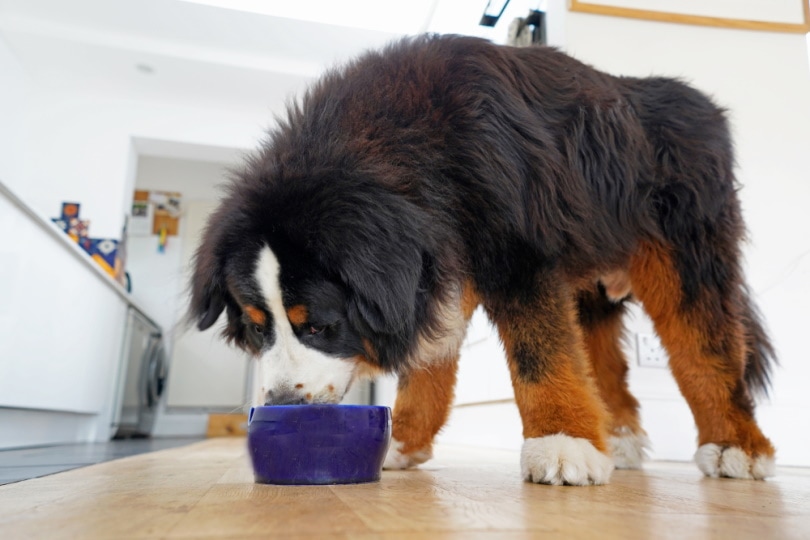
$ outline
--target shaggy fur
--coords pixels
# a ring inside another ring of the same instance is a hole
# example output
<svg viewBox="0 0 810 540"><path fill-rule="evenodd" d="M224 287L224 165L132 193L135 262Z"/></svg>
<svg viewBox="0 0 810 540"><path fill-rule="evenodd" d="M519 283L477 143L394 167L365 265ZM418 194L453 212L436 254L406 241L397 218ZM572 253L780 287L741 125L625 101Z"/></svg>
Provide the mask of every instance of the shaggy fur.
<svg viewBox="0 0 810 540"><path fill-rule="evenodd" d="M418 419L394 423L399 453L424 453L446 417L455 377L441 397L415 374L439 364L455 368L464 319L479 302L497 326L506 350L527 441L560 433L609 453L608 434L644 435L638 424L637 403L626 390L626 364L617 347L623 301L641 300L670 354L674 374L695 414L702 444L738 447L750 458L773 455L773 448L754 423L751 390L765 390L773 353L742 279L739 244L744 233L733 170L732 148L725 113L700 92L672 78L614 78L551 48L503 48L475 38L427 36L403 40L324 75L289 112L238 176L209 224L196 257L190 313L202 330L212 325L224 309L227 314L225 337L259 356L275 343L273 321L256 326L246 314L248 305L272 319L253 275L260 250L268 246L278 259L285 308L295 307L294 330L306 346L370 369L400 374L400 396L394 417ZM585 464L574 480L555 477L555 483L606 482L603 467L588 476ZM609 298L604 287L621 291L614 283L624 284L628 298ZM418 403L427 401L431 420L419 420ZM559 463L540 470L530 463L535 478L559 469Z"/></svg>

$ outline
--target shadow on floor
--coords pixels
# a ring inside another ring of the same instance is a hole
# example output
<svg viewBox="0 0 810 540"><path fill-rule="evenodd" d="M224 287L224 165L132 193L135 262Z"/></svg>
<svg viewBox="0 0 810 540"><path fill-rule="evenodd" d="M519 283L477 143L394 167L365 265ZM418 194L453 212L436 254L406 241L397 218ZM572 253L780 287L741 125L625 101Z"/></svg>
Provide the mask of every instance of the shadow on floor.
<svg viewBox="0 0 810 540"><path fill-rule="evenodd" d="M48 446L6 450L0 451L0 485L21 481L134 455L187 445L204 439L200 438L155 438L151 439L133 439L115 440L104 443L94 443Z"/></svg>

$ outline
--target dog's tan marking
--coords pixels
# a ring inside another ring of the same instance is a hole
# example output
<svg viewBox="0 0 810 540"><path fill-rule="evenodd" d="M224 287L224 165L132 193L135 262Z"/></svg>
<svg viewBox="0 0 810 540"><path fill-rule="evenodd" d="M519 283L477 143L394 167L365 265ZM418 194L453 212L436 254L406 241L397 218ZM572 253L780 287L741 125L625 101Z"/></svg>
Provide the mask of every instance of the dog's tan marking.
<svg viewBox="0 0 810 540"><path fill-rule="evenodd" d="M454 395L458 357L451 359L443 360L413 371L401 377L393 413L392 437L401 444L400 453L407 455L416 452L430 452L433 439L447 420Z"/></svg>
<svg viewBox="0 0 810 540"><path fill-rule="evenodd" d="M243 310L248 316L251 321L255 324L262 326L266 325L266 314L262 310L255 307L256 306L248 305L244 306Z"/></svg>
<svg viewBox="0 0 810 540"><path fill-rule="evenodd" d="M385 374L379 365L375 364L366 356L359 355L354 357L355 367L355 374L356 378L365 379L371 379L382 376Z"/></svg>
<svg viewBox="0 0 810 540"><path fill-rule="evenodd" d="M623 323L620 314L583 327L584 343L590 360L596 383L602 398L611 414L611 418L610 433L616 435L629 429L633 434L643 435L638 415L639 403L629 390L627 382L628 364L620 346Z"/></svg>
<svg viewBox="0 0 810 540"><path fill-rule="evenodd" d="M709 320L708 310L698 305L686 313L682 307L682 293L680 279L669 251L659 244L644 243L631 259L630 272L634 294L641 300L669 354L671 370L693 413L699 432L699 445L712 443L723 446L738 446L750 456L774 456L774 447L761 432L755 421L750 407L746 405L747 395L742 380L745 362L745 344L744 331L740 320L732 315L720 322L722 335L709 335L706 329L717 326L718 321ZM712 341L722 338L726 344L722 355L717 353Z"/></svg>
<svg viewBox="0 0 810 540"><path fill-rule="evenodd" d="M598 394L587 359L572 297L559 283L559 277L550 276L539 287L541 291L534 300L517 299L508 301L491 311L505 349L517 404L524 428L524 439L537 438L560 433L590 441L600 452L607 452L607 434L608 414Z"/></svg>
<svg viewBox="0 0 810 540"><path fill-rule="evenodd" d="M599 280L605 288L605 292L609 299L616 302L625 298L631 294L632 286L629 274L623 270L617 270L603 274Z"/></svg>
<svg viewBox="0 0 810 540"><path fill-rule="evenodd" d="M469 320L480 303L480 298L472 282L468 281L462 286L461 299L461 311L465 320L469 321Z"/></svg>
<svg viewBox="0 0 810 540"><path fill-rule="evenodd" d="M516 403L520 412L523 425L523 434L526 439L561 433L576 438L582 438L591 442L600 452L607 453L608 446L606 440L608 417L604 404L600 400L593 382L590 377L586 377L575 365L579 362L573 357L557 356L554 361L555 365L540 382L532 383L525 382L517 375L514 361L508 361L512 377Z"/></svg>
<svg viewBox="0 0 810 540"><path fill-rule="evenodd" d="M372 343L367 339L363 337L362 342L366 355L358 355L354 358L355 362L355 377L362 379L372 379L385 374L379 364L376 351Z"/></svg>
<svg viewBox="0 0 810 540"><path fill-rule="evenodd" d="M308 320L309 315L306 306L299 304L291 307L286 311L289 320L293 326L299 327L305 324Z"/></svg>
<svg viewBox="0 0 810 540"><path fill-rule="evenodd" d="M362 338L363 347L366 353L364 357L367 362L373 365L378 365L378 356L375 348L372 342L366 338Z"/></svg>

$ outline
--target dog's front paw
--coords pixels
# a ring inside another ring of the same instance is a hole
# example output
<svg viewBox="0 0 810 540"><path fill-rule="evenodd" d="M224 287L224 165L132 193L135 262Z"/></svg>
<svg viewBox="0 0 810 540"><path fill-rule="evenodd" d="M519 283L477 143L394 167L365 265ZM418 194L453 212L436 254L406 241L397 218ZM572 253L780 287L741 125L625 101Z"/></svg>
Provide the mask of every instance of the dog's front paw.
<svg viewBox="0 0 810 540"><path fill-rule="evenodd" d="M741 448L733 446L723 447L713 443L708 443L699 447L695 456L695 460L699 468L706 476L761 480L775 474L775 464L773 456L761 455L753 458L747 454Z"/></svg>
<svg viewBox="0 0 810 540"><path fill-rule="evenodd" d="M404 443L392 438L383 466L384 469L391 470L411 468L427 461L432 458L432 451L430 448L417 450L409 453L403 453Z"/></svg>
<svg viewBox="0 0 810 540"><path fill-rule="evenodd" d="M557 434L536 438L525 439L521 454L521 471L524 479L530 482L557 485L583 485L606 484L609 480L614 464L610 457L597 450L590 441L582 438L575 438L562 434Z"/></svg>

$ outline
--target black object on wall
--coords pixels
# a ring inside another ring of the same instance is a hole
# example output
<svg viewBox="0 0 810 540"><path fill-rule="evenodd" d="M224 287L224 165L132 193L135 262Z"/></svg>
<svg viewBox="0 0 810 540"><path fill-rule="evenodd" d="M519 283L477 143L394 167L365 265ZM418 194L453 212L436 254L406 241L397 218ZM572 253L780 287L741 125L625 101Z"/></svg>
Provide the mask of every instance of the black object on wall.
<svg viewBox="0 0 810 540"><path fill-rule="evenodd" d="M504 12L510 0L501 0L500 10L497 9L500 2L496 1L493 7L493 0L488 0L487 5L480 21L479 25L483 26L494 27Z"/></svg>

